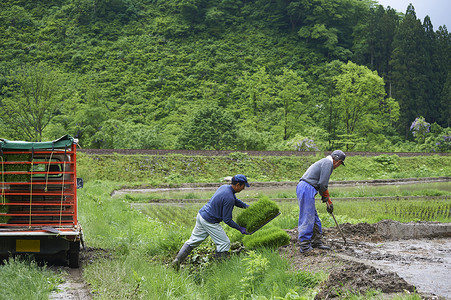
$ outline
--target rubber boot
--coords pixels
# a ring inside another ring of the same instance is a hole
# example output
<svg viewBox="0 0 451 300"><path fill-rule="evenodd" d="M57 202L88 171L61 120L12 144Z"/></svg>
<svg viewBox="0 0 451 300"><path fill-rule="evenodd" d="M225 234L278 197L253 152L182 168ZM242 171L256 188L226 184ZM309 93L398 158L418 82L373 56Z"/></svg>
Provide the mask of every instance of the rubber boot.
<svg viewBox="0 0 451 300"><path fill-rule="evenodd" d="M311 244L313 248L317 248L323 250L330 250L330 247L327 246L322 243L321 237L321 233L317 224L314 224L312 242L312 244Z"/></svg>
<svg viewBox="0 0 451 300"><path fill-rule="evenodd" d="M215 255L215 259L219 261L225 260L225 259L229 258L229 253L228 251L222 252L220 252L216 251Z"/></svg>
<svg viewBox="0 0 451 300"><path fill-rule="evenodd" d="M331 248L323 244L322 241L318 241L320 242L312 243L312 247L315 248L317 248L323 250L330 250Z"/></svg>
<svg viewBox="0 0 451 300"><path fill-rule="evenodd" d="M310 240L306 240L301 242L300 243L300 253L305 253L310 251L313 250Z"/></svg>
<svg viewBox="0 0 451 300"><path fill-rule="evenodd" d="M192 250L194 248L189 245L190 244L185 243L182 247L178 253L176 257L172 263L173 267L177 270L179 270L180 266L181 262L182 263Z"/></svg>

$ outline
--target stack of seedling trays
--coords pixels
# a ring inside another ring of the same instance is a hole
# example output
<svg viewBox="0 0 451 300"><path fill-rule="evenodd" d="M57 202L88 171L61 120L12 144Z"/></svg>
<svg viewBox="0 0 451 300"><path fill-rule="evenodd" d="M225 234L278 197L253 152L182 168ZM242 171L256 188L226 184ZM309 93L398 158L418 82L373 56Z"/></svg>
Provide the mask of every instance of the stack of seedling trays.
<svg viewBox="0 0 451 300"><path fill-rule="evenodd" d="M2 183L0 187L1 189L0 202L1 200L2 205L0 205L0 213L5 214L10 212L9 210L10 208L8 204L12 198L5 195L6 188L19 189L23 188L19 185L11 185L6 183L25 182L30 181L30 175L27 174L30 168L29 164L23 164L23 162L29 162L31 158L29 154L14 154L7 157L2 157L4 163L1 167L2 178L0 180ZM7 223L11 216L0 215L0 223ZM5 174L5 172L14 172L14 174Z"/></svg>
<svg viewBox="0 0 451 300"><path fill-rule="evenodd" d="M245 228L250 235L243 237L243 244L248 248L267 247L276 248L288 244L290 239L289 235L282 229L268 224L271 221L279 215L280 215L280 210L276 202L272 201L267 197L262 197L256 202L252 204L246 209L241 212L237 217L237 224Z"/></svg>

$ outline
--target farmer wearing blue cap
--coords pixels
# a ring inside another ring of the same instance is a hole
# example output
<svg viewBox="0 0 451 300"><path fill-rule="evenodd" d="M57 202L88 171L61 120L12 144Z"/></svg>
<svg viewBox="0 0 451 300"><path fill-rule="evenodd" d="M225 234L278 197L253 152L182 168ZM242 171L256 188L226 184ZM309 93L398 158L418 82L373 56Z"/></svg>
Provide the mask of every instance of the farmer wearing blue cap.
<svg viewBox="0 0 451 300"><path fill-rule="evenodd" d="M334 169L343 164L346 156L344 152L340 150L335 150L328 156L316 162L310 166L301 178L297 186L296 193L300 210L299 215L298 229L300 245L300 253L308 252L314 248L326 250L331 249L323 244L321 240L322 230L321 222L319 218L316 210L314 197L318 192L321 196L323 202L327 204L327 212L333 213L333 205L329 195L328 186L330 177Z"/></svg>
<svg viewBox="0 0 451 300"><path fill-rule="evenodd" d="M223 221L229 226L238 230L243 234L248 234L245 228L240 226L232 220L232 213L235 206L246 209L249 205L236 198L235 194L240 192L249 186L246 176L239 174L233 177L231 181L231 185L224 185L218 188L210 200L198 212L196 220L196 224L188 241L186 241L173 262L173 266L178 269L180 265L192 250L199 245L210 235L216 246L216 257L221 258L226 257L230 247L230 241L223 228L221 227L220 222Z"/></svg>

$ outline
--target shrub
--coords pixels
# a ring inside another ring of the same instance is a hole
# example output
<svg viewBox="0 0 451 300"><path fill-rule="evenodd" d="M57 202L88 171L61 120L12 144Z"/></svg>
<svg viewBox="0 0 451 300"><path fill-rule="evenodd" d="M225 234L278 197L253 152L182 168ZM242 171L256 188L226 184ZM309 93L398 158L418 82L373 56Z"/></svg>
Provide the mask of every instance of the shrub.
<svg viewBox="0 0 451 300"><path fill-rule="evenodd" d="M252 204L246 209L241 212L237 217L237 224L241 226L246 228L249 233L252 233L258 229L270 220L278 215L280 211L279 207L276 203L265 196L260 199L256 202Z"/></svg>
<svg viewBox="0 0 451 300"><path fill-rule="evenodd" d="M288 245L290 241L290 236L282 229L273 226L266 228L262 229L251 235L243 236L243 243L246 248L252 249L260 247L274 248L278 248L285 245Z"/></svg>
<svg viewBox="0 0 451 300"><path fill-rule="evenodd" d="M400 170L399 169L398 163L399 159L400 158L396 155L390 155L382 154L384 155L375 156L373 159L376 163L384 169L384 171L392 172Z"/></svg>

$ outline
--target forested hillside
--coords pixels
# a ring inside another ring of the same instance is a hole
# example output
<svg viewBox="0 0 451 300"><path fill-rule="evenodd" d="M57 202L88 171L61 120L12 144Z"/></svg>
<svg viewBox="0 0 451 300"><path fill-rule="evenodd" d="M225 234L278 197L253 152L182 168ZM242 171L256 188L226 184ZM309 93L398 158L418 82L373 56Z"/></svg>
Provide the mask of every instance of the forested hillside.
<svg viewBox="0 0 451 300"><path fill-rule="evenodd" d="M0 4L0 137L8 139L39 140L54 139L67 133L79 138L81 147L88 148L208 149L257 150L329 150L335 148L357 151L451 151L451 36L445 26L434 27L429 17L419 21L411 4L403 13L381 7L373 0L62 0L50 1L4 0Z"/></svg>

